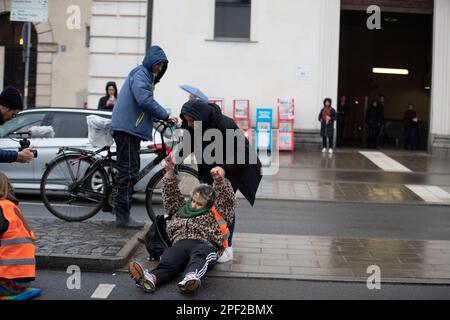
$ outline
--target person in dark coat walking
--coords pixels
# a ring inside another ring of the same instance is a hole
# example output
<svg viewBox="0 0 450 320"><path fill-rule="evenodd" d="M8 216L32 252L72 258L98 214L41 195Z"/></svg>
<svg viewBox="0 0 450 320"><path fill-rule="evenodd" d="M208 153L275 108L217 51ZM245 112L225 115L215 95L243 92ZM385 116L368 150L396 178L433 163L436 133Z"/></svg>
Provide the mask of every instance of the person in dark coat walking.
<svg viewBox="0 0 450 320"><path fill-rule="evenodd" d="M329 97L324 100L324 106L320 111L318 119L321 123L321 134L323 142L323 146L322 153L326 153L328 148L328 153L333 154L334 127L334 126L337 116L337 112L332 106L332 101ZM327 139L328 141L328 147L327 145Z"/></svg>
<svg viewBox="0 0 450 320"><path fill-rule="evenodd" d="M100 110L107 110L112 111L116 103L118 92L116 83L112 81L109 82L107 82L105 90L106 90L106 95L99 99L98 108Z"/></svg>
<svg viewBox="0 0 450 320"><path fill-rule="evenodd" d="M383 110L381 109L377 100L372 100L371 106L368 109L366 113L366 120L365 120L368 132L367 137L367 144L370 149L375 149L378 147L380 132L381 128L383 124L384 118Z"/></svg>
<svg viewBox="0 0 450 320"><path fill-rule="evenodd" d="M222 114L219 106L213 103L208 103L198 99L188 101L183 105L180 116L182 120L182 128L186 130L190 133L191 139L190 151L194 151L198 163L199 179L201 183L212 184L213 180L210 172L214 167L221 166L226 172L226 176L230 181L234 191L239 190L252 206L254 204L256 195L262 176L261 170L262 166L254 148L251 147L249 142L243 133L232 119ZM223 139L221 144L223 149L219 150L214 150L214 154L211 154L214 159L206 159L204 156L208 150L213 149L213 144L218 145L215 140L204 141L204 134L210 129L216 129ZM229 247L219 259L218 263L229 261L233 259L232 248L232 239L236 217L233 217L233 223L228 227L230 228ZM190 155L183 152L183 155L176 155L184 158ZM201 124L201 131L198 127L194 129L195 126ZM201 140L201 144L195 142L196 139ZM230 133L234 133L235 137L231 137ZM230 147L234 144L234 148Z"/></svg>

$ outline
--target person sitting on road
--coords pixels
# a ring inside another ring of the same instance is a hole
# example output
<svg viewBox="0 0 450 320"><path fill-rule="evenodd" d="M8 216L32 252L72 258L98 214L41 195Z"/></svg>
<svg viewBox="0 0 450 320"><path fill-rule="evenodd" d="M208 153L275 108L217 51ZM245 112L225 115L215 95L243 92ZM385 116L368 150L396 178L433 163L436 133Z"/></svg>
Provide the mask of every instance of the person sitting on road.
<svg viewBox="0 0 450 320"><path fill-rule="evenodd" d="M0 172L0 296L6 296L19 294L28 289L35 278L35 247L33 243L35 236L23 216L18 206L18 202L15 197L13 188L4 174Z"/></svg>
<svg viewBox="0 0 450 320"><path fill-rule="evenodd" d="M200 287L202 278L213 266L227 245L228 228L223 229L232 222L234 211L237 203L234 191L229 180L225 178L225 172L221 167L216 167L211 170L211 174L214 180L213 185L200 185L193 190L190 199L186 202L180 191L174 174L175 164L170 154L166 159L165 164L166 173L164 177L162 193L164 208L170 219L167 228L167 234L174 245L165 250L157 267L151 271L146 270L137 262L130 262L129 271L136 284L146 292L153 292L157 286L167 283L182 272L184 276L182 281L178 283L180 291L186 293L193 293Z"/></svg>

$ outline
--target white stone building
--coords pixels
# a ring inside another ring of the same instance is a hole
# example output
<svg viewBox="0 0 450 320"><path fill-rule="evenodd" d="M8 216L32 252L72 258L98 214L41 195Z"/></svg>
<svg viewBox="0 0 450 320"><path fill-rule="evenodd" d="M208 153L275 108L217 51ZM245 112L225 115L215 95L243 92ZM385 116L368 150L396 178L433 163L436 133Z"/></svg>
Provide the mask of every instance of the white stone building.
<svg viewBox="0 0 450 320"><path fill-rule="evenodd" d="M107 81L114 80L121 86L130 70L140 63L149 44L159 44L165 51L170 61L167 73L156 89L156 99L177 115L188 95L177 86L186 83L200 88L209 96L224 99L226 114L231 114L234 99L250 99L253 125L256 108L265 106L276 110L277 98L294 98L296 102L296 140L300 147L319 141L317 117L324 98L329 97L337 101L340 89L340 58L343 54L340 45L342 24L341 15L343 10L363 10L378 1L360 0L256 0L248 1L182 0L50 0L51 6L48 24L36 24L38 36L36 106L82 106L84 100L89 108L96 108ZM407 12L413 14L427 14L432 17L431 92L422 94L427 105L422 108L426 114L428 151L447 152L450 148L450 61L447 57L450 53L450 0L419 0L414 2L408 1L380 1L382 12ZM68 15L63 10L70 4L78 4L82 10L82 28L76 32L63 29ZM239 1L240 11L229 11L234 17L218 11L218 1L224 9ZM10 0L0 0L0 14L8 11ZM66 45L66 50L62 53L60 45ZM233 24L239 25L239 30L233 29ZM301 76L300 71L306 71L306 75ZM231 19L231 24L226 23L225 19Z"/></svg>

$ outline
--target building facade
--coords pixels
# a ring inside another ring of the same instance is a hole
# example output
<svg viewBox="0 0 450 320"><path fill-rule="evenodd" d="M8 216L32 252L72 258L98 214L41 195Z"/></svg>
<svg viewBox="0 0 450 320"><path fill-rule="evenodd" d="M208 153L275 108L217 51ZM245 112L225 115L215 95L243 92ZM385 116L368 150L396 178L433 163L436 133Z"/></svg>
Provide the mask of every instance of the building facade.
<svg viewBox="0 0 450 320"><path fill-rule="evenodd" d="M224 99L225 114L232 115L233 99L250 99L252 125L257 108L272 108L276 112L277 98L294 98L296 105L296 141L301 146L319 143L319 128L318 115L325 97L331 97L335 103L338 99L341 10L361 10L378 1L324 0L255 0L250 1L182 0L59 0L50 2L49 22L35 25L38 38L37 57L36 106L67 106L82 107L86 101L88 108L96 108L99 98L104 94L106 81L116 81L120 89L129 71L141 62L149 44L157 44L164 48L170 61L167 73L156 89L156 99L177 116L188 95L178 87L184 83L196 86L211 97ZM421 0L417 1L381 1L381 10L409 12L431 11L433 15L432 68L429 114L429 151L448 153L450 148L450 40L450 2L446 0ZM81 8L81 29L67 30L68 7L74 4ZM0 0L0 14L9 12L10 0ZM237 3L240 8L229 9Z"/></svg>

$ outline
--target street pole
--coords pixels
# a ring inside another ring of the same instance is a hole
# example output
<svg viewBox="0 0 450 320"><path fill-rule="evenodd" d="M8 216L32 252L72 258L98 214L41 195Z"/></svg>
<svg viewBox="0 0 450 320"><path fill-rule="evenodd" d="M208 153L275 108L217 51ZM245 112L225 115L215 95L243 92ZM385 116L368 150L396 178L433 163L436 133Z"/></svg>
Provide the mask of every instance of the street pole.
<svg viewBox="0 0 450 320"><path fill-rule="evenodd" d="M24 109L25 111L28 107L29 75L30 54L31 44L31 22L27 22L24 26L23 33L24 37L24 53L25 57L24 57L25 66L24 87Z"/></svg>

